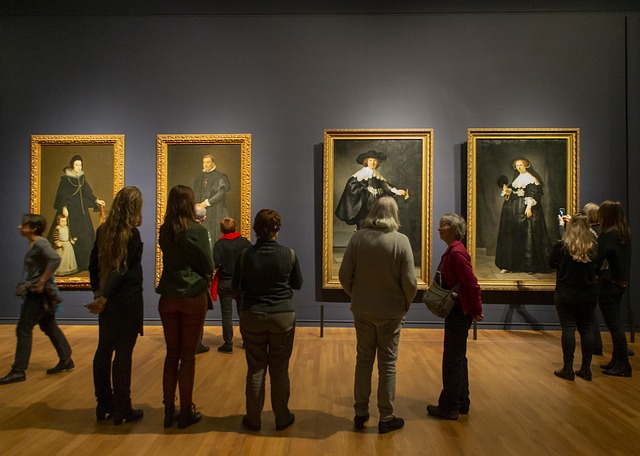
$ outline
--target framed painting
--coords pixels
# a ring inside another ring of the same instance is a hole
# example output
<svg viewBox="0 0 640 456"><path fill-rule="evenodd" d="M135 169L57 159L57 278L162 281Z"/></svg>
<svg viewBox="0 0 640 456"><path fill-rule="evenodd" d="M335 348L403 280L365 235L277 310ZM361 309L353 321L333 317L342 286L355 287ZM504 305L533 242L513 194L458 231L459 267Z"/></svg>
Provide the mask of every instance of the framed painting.
<svg viewBox="0 0 640 456"><path fill-rule="evenodd" d="M193 188L197 204L207 210L203 224L209 231L213 243L222 235L219 226L220 220L225 217L230 217L236 220L238 232L250 240L251 227L251 134L171 134L157 135L157 186L156 231L157 237L165 215L167 198L171 188L176 185L184 185ZM162 270L162 252L156 242L156 284L158 283Z"/></svg>
<svg viewBox="0 0 640 456"><path fill-rule="evenodd" d="M377 130L324 130L323 189L322 287L326 289L341 289L338 273L345 249L354 232L360 228L364 218L376 198L386 194L394 197L399 207L400 231L408 236L414 254L416 275L420 289L426 289L431 272L431 236L433 129L381 129ZM353 185L364 179L371 180L367 186ZM376 182L385 182L382 189ZM368 192L359 196L358 191ZM364 203L353 203L357 200Z"/></svg>
<svg viewBox="0 0 640 456"><path fill-rule="evenodd" d="M32 135L31 144L30 211L44 216L48 225L45 234L61 257L62 261L55 273L55 281L61 289L90 289L88 265L95 238L95 229L103 222L115 195L124 186L124 135Z"/></svg>
<svg viewBox="0 0 640 456"><path fill-rule="evenodd" d="M552 246L560 237L558 215L572 214L579 210L579 129L468 129L467 206L467 246L481 287L486 290L553 290L555 286L555 272L549 269L548 258Z"/></svg>

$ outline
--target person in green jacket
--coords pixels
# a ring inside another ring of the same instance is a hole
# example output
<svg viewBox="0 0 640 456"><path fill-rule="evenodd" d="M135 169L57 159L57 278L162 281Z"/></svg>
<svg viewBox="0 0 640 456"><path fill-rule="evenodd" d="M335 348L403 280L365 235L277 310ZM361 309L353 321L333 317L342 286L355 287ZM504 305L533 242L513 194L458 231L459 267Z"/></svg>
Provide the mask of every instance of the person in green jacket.
<svg viewBox="0 0 640 456"><path fill-rule="evenodd" d="M190 187L177 185L171 189L168 199L166 214L159 233L159 244L162 251L163 267L162 274L156 291L161 295L159 302L159 311L163 326L167 350L163 374L163 387L165 410L164 427L171 427L175 413L175 393L178 383L181 408L178 423L178 428L185 428L201 420L202 416L194 407L192 397L195 374L195 356L205 319L209 298L209 286L214 268L213 258L208 231L201 225L196 222L194 193Z"/></svg>

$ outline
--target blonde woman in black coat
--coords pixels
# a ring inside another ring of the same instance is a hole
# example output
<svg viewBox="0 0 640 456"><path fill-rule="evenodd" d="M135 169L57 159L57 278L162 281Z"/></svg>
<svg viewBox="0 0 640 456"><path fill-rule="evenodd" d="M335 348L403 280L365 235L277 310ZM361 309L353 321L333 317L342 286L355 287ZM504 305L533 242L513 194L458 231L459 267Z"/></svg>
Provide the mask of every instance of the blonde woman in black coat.
<svg viewBox="0 0 640 456"><path fill-rule="evenodd" d="M553 248L549 261L549 267L557 269L556 280L556 287L554 299L562 329L563 368L553 372L558 377L573 381L575 374L589 381L593 378L590 368L593 351L594 338L593 333L594 312L597 300L597 293L595 271L595 258L597 251L597 244L595 235L590 226L589 218L583 213L579 212L569 219L563 238ZM576 328L580 334L582 354L582 366L574 375L573 365L575 346L575 334Z"/></svg>

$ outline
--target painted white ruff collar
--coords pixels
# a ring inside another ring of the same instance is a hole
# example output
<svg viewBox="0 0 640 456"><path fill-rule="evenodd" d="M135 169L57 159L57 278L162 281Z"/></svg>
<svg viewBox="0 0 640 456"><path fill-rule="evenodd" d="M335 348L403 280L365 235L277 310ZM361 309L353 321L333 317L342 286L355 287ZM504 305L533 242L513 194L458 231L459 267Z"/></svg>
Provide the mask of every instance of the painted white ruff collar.
<svg viewBox="0 0 640 456"><path fill-rule="evenodd" d="M84 171L82 169L77 175L71 168L67 167L66 167L64 171L65 171L65 175L69 177L78 178L84 175Z"/></svg>
<svg viewBox="0 0 640 456"><path fill-rule="evenodd" d="M527 172L518 175L514 180L511 185L514 188L525 188L527 185L532 184L539 185L539 181L531 174Z"/></svg>
<svg viewBox="0 0 640 456"><path fill-rule="evenodd" d="M354 177L359 181L368 180L374 177L380 180L386 180L375 170L373 170L367 167L362 167L359 171L355 173L352 177Z"/></svg>

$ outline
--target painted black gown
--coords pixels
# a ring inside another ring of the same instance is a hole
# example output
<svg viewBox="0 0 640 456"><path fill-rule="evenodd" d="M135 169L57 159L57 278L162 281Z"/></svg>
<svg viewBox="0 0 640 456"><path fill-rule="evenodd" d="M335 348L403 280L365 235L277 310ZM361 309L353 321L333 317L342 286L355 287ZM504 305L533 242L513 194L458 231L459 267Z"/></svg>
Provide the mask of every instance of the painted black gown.
<svg viewBox="0 0 640 456"><path fill-rule="evenodd" d="M68 222L70 236L76 238L74 248L78 271L84 271L88 270L91 251L92 251L95 239L95 231L91 218L90 209L95 212L99 210L99 206L96 202L97 198L86 179L84 173L77 175L68 168L65 168L65 175L61 177L54 204L56 215L62 214L62 208L66 206L69 213ZM56 226L55 217L51 225L53 230ZM52 239L52 230L48 238Z"/></svg>
<svg viewBox="0 0 640 456"><path fill-rule="evenodd" d="M542 186L535 177L527 172L518 176L509 186L512 192L507 200L506 196L502 208L497 243L495 264L499 269L514 272L523 272L532 273L549 272L548 260L550 248L541 200L543 193ZM528 200L532 202L532 217L528 219L525 212Z"/></svg>

